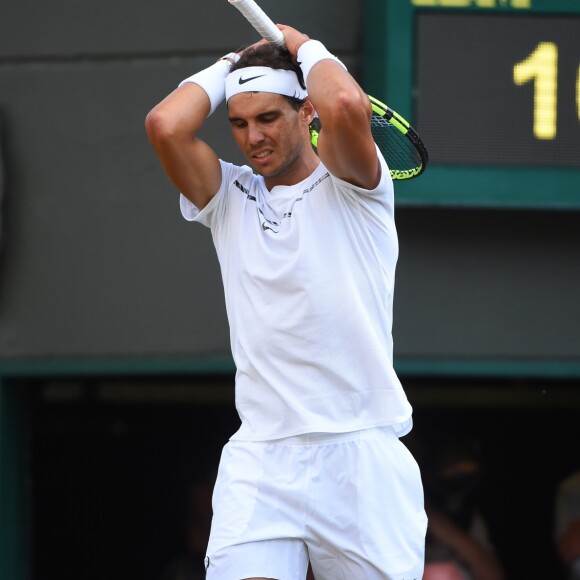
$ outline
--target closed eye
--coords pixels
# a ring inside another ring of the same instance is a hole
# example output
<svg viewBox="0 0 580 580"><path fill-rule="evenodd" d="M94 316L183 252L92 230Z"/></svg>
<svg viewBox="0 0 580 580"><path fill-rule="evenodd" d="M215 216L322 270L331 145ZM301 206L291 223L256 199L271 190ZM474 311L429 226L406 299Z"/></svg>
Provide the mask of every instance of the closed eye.
<svg viewBox="0 0 580 580"><path fill-rule="evenodd" d="M267 124L271 123L278 119L279 115L280 114L274 113L266 113L259 116L258 119L261 122Z"/></svg>
<svg viewBox="0 0 580 580"><path fill-rule="evenodd" d="M234 118L230 118L229 121L232 128L242 128L246 126L247 126L247 122L241 119Z"/></svg>
<svg viewBox="0 0 580 580"><path fill-rule="evenodd" d="M273 123L279 119L282 113L276 110L277 111L269 111L262 113L255 117L257 123L265 125ZM247 127L248 123L245 119L236 117L230 117L228 118L231 128L243 128Z"/></svg>

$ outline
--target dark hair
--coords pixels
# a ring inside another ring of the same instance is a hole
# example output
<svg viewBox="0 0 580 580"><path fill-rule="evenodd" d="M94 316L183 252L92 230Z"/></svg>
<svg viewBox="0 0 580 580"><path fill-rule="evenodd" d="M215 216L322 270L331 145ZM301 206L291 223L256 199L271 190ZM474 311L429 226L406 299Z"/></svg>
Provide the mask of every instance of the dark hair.
<svg viewBox="0 0 580 580"><path fill-rule="evenodd" d="M297 63L295 62L287 49L270 43L265 43L245 49L242 53L240 58L231 68L232 71L252 66L263 66L275 69L280 69L293 71L297 76L300 86L306 90L302 71ZM286 97L297 111L303 103L305 99L298 99L293 97L282 95Z"/></svg>

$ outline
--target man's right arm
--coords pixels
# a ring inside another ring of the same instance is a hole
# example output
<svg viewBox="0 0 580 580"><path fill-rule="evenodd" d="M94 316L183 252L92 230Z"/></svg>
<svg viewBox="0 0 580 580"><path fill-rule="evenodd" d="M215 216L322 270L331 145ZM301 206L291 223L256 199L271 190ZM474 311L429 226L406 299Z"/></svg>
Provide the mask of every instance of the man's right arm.
<svg viewBox="0 0 580 580"><path fill-rule="evenodd" d="M221 169L218 157L211 147L197 137L198 133L210 112L216 105L212 105L207 92L194 82L184 82L148 113L145 124L148 137L156 152L168 177L175 187L199 209L203 209L217 192L221 184Z"/></svg>

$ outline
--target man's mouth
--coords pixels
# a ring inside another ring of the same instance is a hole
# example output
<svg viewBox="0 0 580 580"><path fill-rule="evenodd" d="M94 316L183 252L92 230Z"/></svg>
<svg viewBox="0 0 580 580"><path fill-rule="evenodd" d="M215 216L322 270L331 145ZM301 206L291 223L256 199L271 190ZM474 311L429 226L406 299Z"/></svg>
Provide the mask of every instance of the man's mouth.
<svg viewBox="0 0 580 580"><path fill-rule="evenodd" d="M272 150L266 150L262 151L253 155L254 158L259 159L263 159L272 154Z"/></svg>

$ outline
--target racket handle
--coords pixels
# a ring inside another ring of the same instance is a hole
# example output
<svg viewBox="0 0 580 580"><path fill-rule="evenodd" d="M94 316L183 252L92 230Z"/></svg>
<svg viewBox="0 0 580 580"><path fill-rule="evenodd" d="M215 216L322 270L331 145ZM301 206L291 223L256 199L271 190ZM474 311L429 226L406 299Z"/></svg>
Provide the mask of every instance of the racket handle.
<svg viewBox="0 0 580 580"><path fill-rule="evenodd" d="M282 33L273 22L256 3L254 0L227 0L236 8L237 8L248 21L262 37L271 43L280 46L285 46L284 37Z"/></svg>

